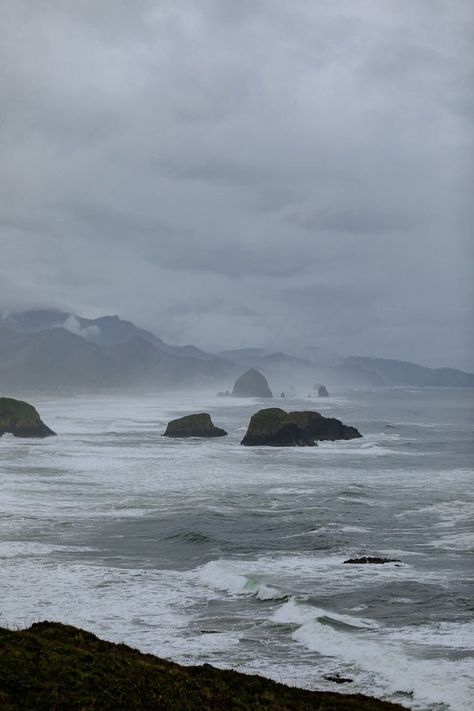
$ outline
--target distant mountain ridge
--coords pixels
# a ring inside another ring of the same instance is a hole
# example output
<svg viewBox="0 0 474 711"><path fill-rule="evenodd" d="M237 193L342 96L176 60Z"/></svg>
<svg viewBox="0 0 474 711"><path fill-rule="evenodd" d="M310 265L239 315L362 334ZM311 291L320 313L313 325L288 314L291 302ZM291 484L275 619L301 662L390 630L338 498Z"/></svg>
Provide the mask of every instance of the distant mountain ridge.
<svg viewBox="0 0 474 711"><path fill-rule="evenodd" d="M68 312L46 309L0 315L0 390L4 394L32 391L54 392L141 391L149 392L185 388L227 388L246 368L255 368L266 376L275 390L311 390L315 381L333 387L371 387L397 385L420 386L474 386L474 375L450 368L432 369L403 361L364 357L345 358L316 347L307 348L295 355L258 348L244 348L212 354L191 345L181 346L170 345L152 333L116 316L104 316L94 319L87 319Z"/></svg>

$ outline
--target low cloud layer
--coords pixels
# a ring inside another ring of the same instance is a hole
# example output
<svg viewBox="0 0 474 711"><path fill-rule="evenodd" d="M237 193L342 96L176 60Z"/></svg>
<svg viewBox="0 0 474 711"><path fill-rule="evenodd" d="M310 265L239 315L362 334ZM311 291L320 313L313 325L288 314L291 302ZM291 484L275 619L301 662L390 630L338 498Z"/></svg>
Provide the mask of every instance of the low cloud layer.
<svg viewBox="0 0 474 711"><path fill-rule="evenodd" d="M155 331L162 339L214 349L259 345L283 348L314 344L343 353L401 357L437 366L445 364L473 369L472 324L472 146L472 8L468 0L345 0L326 2L269 0L139 1L46 0L41 3L2 0L0 81L2 89L0 189L0 310L52 306L91 317L115 312Z"/></svg>

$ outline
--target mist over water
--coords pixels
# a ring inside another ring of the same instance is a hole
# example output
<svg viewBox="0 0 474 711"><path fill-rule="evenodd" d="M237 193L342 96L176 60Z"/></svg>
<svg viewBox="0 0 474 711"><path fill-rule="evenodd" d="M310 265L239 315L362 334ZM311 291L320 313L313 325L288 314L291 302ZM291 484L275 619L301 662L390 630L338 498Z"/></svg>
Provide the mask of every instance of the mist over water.
<svg viewBox="0 0 474 711"><path fill-rule="evenodd" d="M35 400L43 418L60 436L41 441L0 437L1 497L0 555L2 560L0 624L15 627L46 619L78 625L101 635L186 664L206 663L259 673L293 685L376 695L419 709L462 711L469 707L473 682L472 547L474 541L472 475L473 392L468 389L389 389L343 391L324 401L289 399L273 402L288 409L317 409L360 429L364 439L322 443L316 448L247 448L239 445L251 415L265 404L194 393L143 397L85 397ZM160 436L170 418L208 410L215 424L228 430L229 437L210 440L174 440ZM342 565L349 556L378 555L402 560L381 566ZM323 676L338 673L354 682L336 687Z"/></svg>

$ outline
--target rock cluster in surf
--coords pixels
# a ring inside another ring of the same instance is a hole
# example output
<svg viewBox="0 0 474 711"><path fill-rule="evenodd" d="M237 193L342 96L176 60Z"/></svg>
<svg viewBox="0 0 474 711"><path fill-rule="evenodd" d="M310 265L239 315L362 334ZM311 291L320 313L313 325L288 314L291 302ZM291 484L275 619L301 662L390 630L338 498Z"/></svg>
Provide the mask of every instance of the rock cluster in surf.
<svg viewBox="0 0 474 711"><path fill-rule="evenodd" d="M314 446L317 441L334 440L346 440L363 437L356 428L345 425L338 419L323 417L320 413L311 411L293 412L288 413L279 408L269 408L260 411L253 415L241 444L245 446Z"/></svg>

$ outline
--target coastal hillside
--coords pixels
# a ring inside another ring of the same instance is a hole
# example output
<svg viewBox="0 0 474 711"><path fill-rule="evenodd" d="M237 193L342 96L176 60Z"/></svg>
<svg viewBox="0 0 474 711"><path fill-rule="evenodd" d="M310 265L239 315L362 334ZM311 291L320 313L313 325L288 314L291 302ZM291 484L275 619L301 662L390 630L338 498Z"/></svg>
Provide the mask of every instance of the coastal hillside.
<svg viewBox="0 0 474 711"><path fill-rule="evenodd" d="M265 376L275 391L310 391L315 383L324 383L330 387L440 386L461 387L474 387L474 374L448 368L434 369L403 361L361 357L346 358L314 347L303 349L304 357L256 348L240 349L209 354L193 345L178 346L166 343L156 335L116 316L104 316L94 319L87 319L68 312L53 310L33 310L14 314L8 313L0 314L0 390L11 396L28 392L53 392L64 393L160 391L197 388L228 389L233 381L247 369L256 369Z"/></svg>
<svg viewBox="0 0 474 711"><path fill-rule="evenodd" d="M95 709L159 709L165 711L250 711L395 711L404 707L363 696L311 691L288 687L261 677L217 669L209 665L186 667L140 652L127 646L103 641L86 631L56 623L40 622L25 630L15 631L0 629L0 707L5 711L24 709L48 710Z"/></svg>

